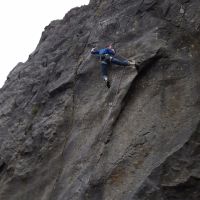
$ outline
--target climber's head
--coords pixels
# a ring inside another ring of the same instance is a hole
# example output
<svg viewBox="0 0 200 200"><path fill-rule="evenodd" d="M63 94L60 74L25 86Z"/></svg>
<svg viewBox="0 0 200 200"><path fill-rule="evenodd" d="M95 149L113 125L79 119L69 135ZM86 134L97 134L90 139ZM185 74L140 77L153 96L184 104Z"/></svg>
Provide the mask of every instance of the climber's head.
<svg viewBox="0 0 200 200"><path fill-rule="evenodd" d="M107 45L108 50L109 49L113 49L113 48L112 44L108 44L110 45Z"/></svg>
<svg viewBox="0 0 200 200"><path fill-rule="evenodd" d="M109 44L106 46L107 50L108 48L110 52L111 50L113 55L116 53L114 48L113 48L112 44Z"/></svg>

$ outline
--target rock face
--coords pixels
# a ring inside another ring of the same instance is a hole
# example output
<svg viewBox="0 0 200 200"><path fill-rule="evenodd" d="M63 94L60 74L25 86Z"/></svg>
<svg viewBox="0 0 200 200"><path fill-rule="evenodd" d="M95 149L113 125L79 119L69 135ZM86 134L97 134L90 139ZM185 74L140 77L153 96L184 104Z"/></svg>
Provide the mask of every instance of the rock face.
<svg viewBox="0 0 200 200"><path fill-rule="evenodd" d="M0 91L0 200L160 200L200 200L200 97L199 93L200 79L200 0L91 0L89 5L73 9L61 20L53 21L45 29L36 49L30 56L26 63L20 63L11 71L5 84ZM134 58L138 62L139 73L130 67L110 66L111 89L107 89L101 79L100 74L99 62L90 55L90 49L95 46L100 49L109 43L113 43L119 55L129 58Z"/></svg>

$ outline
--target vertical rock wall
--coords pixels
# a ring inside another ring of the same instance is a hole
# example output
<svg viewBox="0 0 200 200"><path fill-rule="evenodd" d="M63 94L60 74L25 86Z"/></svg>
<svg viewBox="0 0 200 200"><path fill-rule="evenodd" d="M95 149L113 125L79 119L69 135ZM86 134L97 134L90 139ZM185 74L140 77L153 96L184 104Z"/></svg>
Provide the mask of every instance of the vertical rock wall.
<svg viewBox="0 0 200 200"><path fill-rule="evenodd" d="M199 120L200 52L199 22L200 14L200 4L198 0L177 1L173 0L138 0L132 1L118 0L91 0L89 5L73 9L61 20L53 21L45 29L35 50L29 57L26 63L20 63L11 71L5 84L0 90L0 200L7 200L114 200L181 200L185 199L198 200L200 195L199 188ZM101 79L99 61L89 54L92 47L102 48L109 43L113 43L119 55L131 59L136 59L139 67L139 73L134 69L128 67L110 66L109 75L111 82L111 88L107 89Z"/></svg>

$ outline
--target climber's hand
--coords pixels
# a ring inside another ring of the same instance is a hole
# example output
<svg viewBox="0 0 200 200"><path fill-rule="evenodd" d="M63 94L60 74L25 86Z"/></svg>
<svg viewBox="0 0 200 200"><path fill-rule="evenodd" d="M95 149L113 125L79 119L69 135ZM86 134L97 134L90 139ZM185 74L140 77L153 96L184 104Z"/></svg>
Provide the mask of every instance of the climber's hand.
<svg viewBox="0 0 200 200"><path fill-rule="evenodd" d="M92 47L91 52L94 52L96 48L93 48Z"/></svg>

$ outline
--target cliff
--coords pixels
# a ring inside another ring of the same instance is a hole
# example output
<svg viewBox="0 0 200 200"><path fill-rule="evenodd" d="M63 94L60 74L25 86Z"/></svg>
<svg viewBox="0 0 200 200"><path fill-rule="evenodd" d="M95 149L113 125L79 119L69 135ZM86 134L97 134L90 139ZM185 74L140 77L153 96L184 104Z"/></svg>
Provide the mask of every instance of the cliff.
<svg viewBox="0 0 200 200"><path fill-rule="evenodd" d="M200 78L200 2L196 0L91 0L89 5L73 9L61 20L53 21L46 27L36 48L25 63L20 63L11 71L5 84L0 90L0 200L160 200L200 200L200 123L200 97L199 92ZM111 66L109 73L111 81L111 89L106 88L100 76L99 61L89 54L92 47L101 48L111 42L117 50L118 55L131 59L135 59L139 68L139 73L129 67Z"/></svg>

